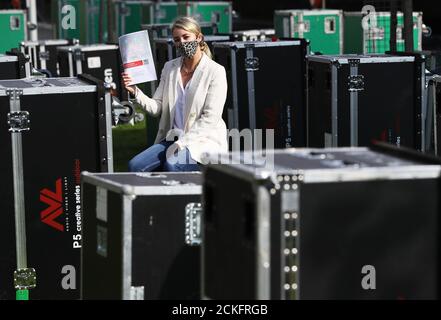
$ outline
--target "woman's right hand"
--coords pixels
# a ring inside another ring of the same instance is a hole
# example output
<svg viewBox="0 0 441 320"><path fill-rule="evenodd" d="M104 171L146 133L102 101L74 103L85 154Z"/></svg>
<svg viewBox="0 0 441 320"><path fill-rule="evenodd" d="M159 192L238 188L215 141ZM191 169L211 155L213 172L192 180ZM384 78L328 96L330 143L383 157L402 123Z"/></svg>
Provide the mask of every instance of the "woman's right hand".
<svg viewBox="0 0 441 320"><path fill-rule="evenodd" d="M123 84L126 89L130 94L135 95L136 90L136 86L135 85L131 85L132 81L132 79L127 73L123 72L122 75Z"/></svg>

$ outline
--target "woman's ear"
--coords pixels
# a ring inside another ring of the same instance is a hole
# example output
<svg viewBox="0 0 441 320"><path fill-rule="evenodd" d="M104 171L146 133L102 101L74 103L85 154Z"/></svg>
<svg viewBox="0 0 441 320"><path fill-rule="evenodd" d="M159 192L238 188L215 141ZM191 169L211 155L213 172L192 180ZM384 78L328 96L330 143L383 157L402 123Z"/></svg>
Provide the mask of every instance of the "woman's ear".
<svg viewBox="0 0 441 320"><path fill-rule="evenodd" d="M204 41L203 40L203 35L202 34L198 34L197 38L196 38L198 42Z"/></svg>

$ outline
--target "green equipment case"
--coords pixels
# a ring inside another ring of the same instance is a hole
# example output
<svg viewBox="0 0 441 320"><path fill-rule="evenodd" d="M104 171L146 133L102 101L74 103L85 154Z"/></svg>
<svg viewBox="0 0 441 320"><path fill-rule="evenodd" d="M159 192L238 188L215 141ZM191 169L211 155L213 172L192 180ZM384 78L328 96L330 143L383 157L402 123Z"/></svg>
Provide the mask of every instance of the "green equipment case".
<svg viewBox="0 0 441 320"><path fill-rule="evenodd" d="M212 1L200 2L196 1L192 2L188 1L178 2L178 16L191 16L195 18L201 22L210 22L218 24L218 33L232 33L232 6L231 2L224 2Z"/></svg>
<svg viewBox="0 0 441 320"><path fill-rule="evenodd" d="M276 36L280 38L303 38L310 41L310 49L312 53L331 54L341 54L343 51L343 11L339 10L276 10L274 14L274 23Z"/></svg>
<svg viewBox="0 0 441 320"><path fill-rule="evenodd" d="M54 24L53 35L55 39L80 39L80 23L79 19L80 5L80 0L52 0L52 6L51 10L52 22Z"/></svg>
<svg viewBox="0 0 441 320"><path fill-rule="evenodd" d="M115 27L117 31L118 36L134 32L140 31L143 23L151 22L154 16L154 7L152 1L127 1L119 0L115 2Z"/></svg>
<svg viewBox="0 0 441 320"><path fill-rule="evenodd" d="M127 1L121 0L117 0L115 3L115 27L119 36L125 34L142 30L142 25L161 24L171 24L177 17L177 2L155 2L143 0L131 0Z"/></svg>
<svg viewBox="0 0 441 320"><path fill-rule="evenodd" d="M5 53L13 48L18 48L21 42L27 40L27 35L26 16L25 11L21 10L0 10L0 30L2 31L2 35L0 43L0 53L4 54Z"/></svg>
<svg viewBox="0 0 441 320"><path fill-rule="evenodd" d="M79 39L81 44L89 44L102 43L108 41L108 9L107 0L52 0L52 20L55 25L54 32L54 37L58 39ZM101 5L101 1L105 2L103 6Z"/></svg>
<svg viewBox="0 0 441 320"><path fill-rule="evenodd" d="M172 23L178 16L178 6L177 2L163 2L161 1L154 4L155 9L154 12L154 24L168 23Z"/></svg>
<svg viewBox="0 0 441 320"><path fill-rule="evenodd" d="M376 12L376 26L372 24L371 20L365 19L368 27L365 31L362 25L364 14L360 12L345 12L344 16L344 53L349 54L369 54L384 53L390 50L390 31L391 17L390 12ZM422 50L422 38L423 16L422 12L414 12L413 15L414 29L413 27L414 47L415 50ZM403 34L404 34L403 14L399 12L397 15L397 51L404 51L405 47Z"/></svg>

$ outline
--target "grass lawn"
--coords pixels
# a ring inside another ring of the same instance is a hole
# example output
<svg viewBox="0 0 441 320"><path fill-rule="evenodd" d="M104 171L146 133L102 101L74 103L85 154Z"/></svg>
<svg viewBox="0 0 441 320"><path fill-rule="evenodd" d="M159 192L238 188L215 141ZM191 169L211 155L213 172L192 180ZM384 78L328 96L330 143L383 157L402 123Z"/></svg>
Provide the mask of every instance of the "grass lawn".
<svg viewBox="0 0 441 320"><path fill-rule="evenodd" d="M127 124L119 125L113 129L113 144L114 166L114 172L128 172L128 161L131 159L137 154L146 149L147 145L147 140L146 121L135 123L135 125Z"/></svg>

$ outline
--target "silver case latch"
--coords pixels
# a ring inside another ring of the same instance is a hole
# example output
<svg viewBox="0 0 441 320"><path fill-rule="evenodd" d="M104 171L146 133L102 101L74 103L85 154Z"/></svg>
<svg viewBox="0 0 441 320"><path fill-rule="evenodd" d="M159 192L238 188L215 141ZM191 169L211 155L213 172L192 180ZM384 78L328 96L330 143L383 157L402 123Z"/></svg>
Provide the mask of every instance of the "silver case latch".
<svg viewBox="0 0 441 320"><path fill-rule="evenodd" d="M137 286L139 287L132 286L130 289L130 300L144 300L144 286Z"/></svg>
<svg viewBox="0 0 441 320"><path fill-rule="evenodd" d="M29 112L25 111L16 111L8 113L7 117L7 121L9 126L9 131L12 132L16 132L29 131L30 129L30 117Z"/></svg>
<svg viewBox="0 0 441 320"><path fill-rule="evenodd" d="M14 286L16 290L27 290L32 289L36 287L36 272L34 268L25 268L23 269L19 269L15 271L14 272Z"/></svg>
<svg viewBox="0 0 441 320"><path fill-rule="evenodd" d="M258 71L259 69L259 60L257 57L254 57L250 58L246 58L245 61L245 67L246 71L251 72Z"/></svg>
<svg viewBox="0 0 441 320"><path fill-rule="evenodd" d="M363 91L365 83L364 82L364 76L362 75L354 75L348 77L348 82L349 90L350 92L354 92Z"/></svg>
<svg viewBox="0 0 441 320"><path fill-rule="evenodd" d="M202 213L203 211L201 203L189 203L185 208L185 243L190 246L197 246L201 244L202 240L201 236L202 236L201 232L202 228L201 223L202 225Z"/></svg>

